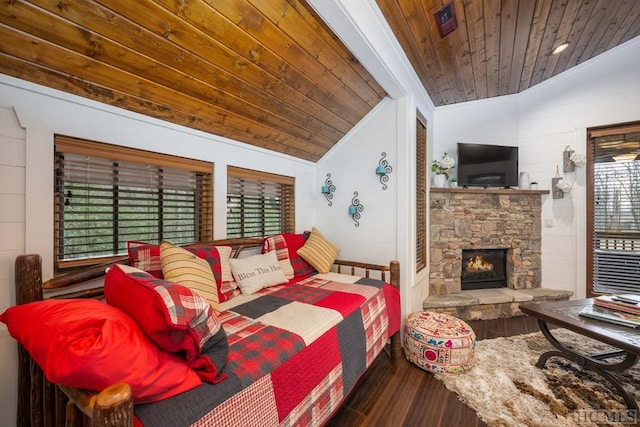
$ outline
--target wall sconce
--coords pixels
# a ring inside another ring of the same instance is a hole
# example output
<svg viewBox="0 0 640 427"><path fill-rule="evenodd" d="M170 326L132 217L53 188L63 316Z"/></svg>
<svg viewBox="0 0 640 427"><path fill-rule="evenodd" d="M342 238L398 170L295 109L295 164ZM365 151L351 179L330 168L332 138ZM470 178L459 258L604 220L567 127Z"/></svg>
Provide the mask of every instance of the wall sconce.
<svg viewBox="0 0 640 427"><path fill-rule="evenodd" d="M563 172L574 172L576 167L583 167L586 163L586 158L584 154L575 153L575 151L571 149L571 147L567 145L563 152Z"/></svg>
<svg viewBox="0 0 640 427"><path fill-rule="evenodd" d="M571 154L572 156L574 152L575 151L571 149L571 147L567 145L564 150L563 153L563 172L567 173L568 172L574 172L575 168L575 165L571 159Z"/></svg>
<svg viewBox="0 0 640 427"><path fill-rule="evenodd" d="M364 210L364 206L362 205L357 197L359 192L354 191L354 196L352 199L351 205L348 208L348 212L352 217L355 223L355 227L359 227L359 220L361 216L360 213Z"/></svg>
<svg viewBox="0 0 640 427"><path fill-rule="evenodd" d="M388 161L385 160L386 152L382 152L382 157L379 162L379 164L376 168L376 173L379 177L383 190L386 190L387 188L386 182L390 181L388 176L392 171L392 167L388 165Z"/></svg>
<svg viewBox="0 0 640 427"><path fill-rule="evenodd" d="M335 186L330 179L331 175L330 173L327 173L327 177L325 180L325 186L324 184L321 188L322 195L323 194L328 202L328 206L332 206L333 192L335 192L336 188Z"/></svg>
<svg viewBox="0 0 640 427"><path fill-rule="evenodd" d="M560 176L559 171L559 166L557 166L556 171L556 175L552 179L552 197L553 199L557 199L564 198L564 192L562 188L562 184L560 184L564 181L563 177Z"/></svg>

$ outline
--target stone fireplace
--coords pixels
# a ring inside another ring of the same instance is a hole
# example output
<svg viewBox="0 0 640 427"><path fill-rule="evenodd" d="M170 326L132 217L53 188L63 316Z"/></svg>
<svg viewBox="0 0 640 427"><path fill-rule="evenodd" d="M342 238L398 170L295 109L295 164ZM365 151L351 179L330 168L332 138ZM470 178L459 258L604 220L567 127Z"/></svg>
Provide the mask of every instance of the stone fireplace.
<svg viewBox="0 0 640 427"><path fill-rule="evenodd" d="M503 251L505 258L506 287L515 290L539 288L541 284L541 203L541 191L526 191L511 189L432 189L430 196L430 295L456 294L462 292L463 251L473 253L479 250Z"/></svg>
<svg viewBox="0 0 640 427"><path fill-rule="evenodd" d="M550 193L545 190L432 188L430 192L430 248L429 295L423 303L424 310L450 314L464 320L491 319L521 315L519 305L524 302L546 300L567 300L573 292L542 287L541 280L541 217L542 195ZM463 289L462 282L467 281L469 261L476 266L474 289ZM482 254L483 260L477 259Z"/></svg>

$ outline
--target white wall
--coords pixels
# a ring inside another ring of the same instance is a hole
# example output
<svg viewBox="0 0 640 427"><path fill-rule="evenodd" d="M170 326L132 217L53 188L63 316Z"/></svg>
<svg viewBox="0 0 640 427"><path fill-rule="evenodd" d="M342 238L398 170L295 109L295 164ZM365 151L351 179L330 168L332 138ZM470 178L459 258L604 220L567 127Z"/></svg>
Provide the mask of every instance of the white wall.
<svg viewBox="0 0 640 427"><path fill-rule="evenodd" d="M574 190L561 199L546 197L543 206L543 224L547 219L553 224L552 228L543 227L543 285L573 291L577 297L584 297L586 288L586 209L585 168L578 168L572 173L562 173L562 152L567 144L579 153L586 153L586 128L640 120L640 36L524 93L519 96L519 136L521 169L530 171L532 180L540 181L542 188L550 188L557 164L564 178L575 182Z"/></svg>
<svg viewBox="0 0 640 427"><path fill-rule="evenodd" d="M435 113L434 158L439 158L444 152L455 153L455 142L477 142L519 146L519 169L530 173L530 180L539 182L541 189L549 190L558 164L561 175L575 183L574 190L561 199L554 199L549 195L543 195L542 220L542 286L573 291L576 297L584 297L586 286L586 197L584 168L577 168L574 173L562 174L562 151L568 145L579 153L585 153L587 128L597 126L640 120L640 38L636 38L577 67L517 95L438 108Z"/></svg>
<svg viewBox="0 0 640 427"><path fill-rule="evenodd" d="M13 283L15 257L24 253L25 241L24 235L25 225L25 131L20 127L15 114L11 108L0 106L0 186L0 253L0 312L15 303L15 293ZM17 370L17 349L16 342L9 335L5 325L0 323L0 415L0 425L15 425Z"/></svg>
<svg viewBox="0 0 640 427"><path fill-rule="evenodd" d="M385 264L394 259L399 260L401 269L401 292L403 313L420 310L428 289L415 273L415 200L415 109L410 96L398 100L386 99L381 103L318 163L317 182L314 188L316 196L316 226L341 249L339 258ZM385 159L392 168L385 190L375 170L385 152ZM336 188L331 207L319 190L327 178L327 173L331 174L330 180ZM348 213L355 191L360 204L364 207L356 228L356 223Z"/></svg>
<svg viewBox="0 0 640 427"><path fill-rule="evenodd" d="M518 146L518 107L517 96L506 96L495 98L446 106L437 108L434 114L434 146L433 159L440 159L445 152L457 159L457 142ZM452 176L457 176L455 169Z"/></svg>
<svg viewBox="0 0 640 427"><path fill-rule="evenodd" d="M60 134L214 162L214 238L224 238L226 234L226 166L231 165L291 176L296 178L296 222L297 232L314 226L316 193L315 164L258 148L156 120L5 76L0 74L0 237L0 313L15 303L13 262L16 256L23 253L39 253L43 257L43 279L51 277L53 270L53 218L54 134ZM17 366L15 341L9 337L3 323L0 330L0 425L15 425Z"/></svg>

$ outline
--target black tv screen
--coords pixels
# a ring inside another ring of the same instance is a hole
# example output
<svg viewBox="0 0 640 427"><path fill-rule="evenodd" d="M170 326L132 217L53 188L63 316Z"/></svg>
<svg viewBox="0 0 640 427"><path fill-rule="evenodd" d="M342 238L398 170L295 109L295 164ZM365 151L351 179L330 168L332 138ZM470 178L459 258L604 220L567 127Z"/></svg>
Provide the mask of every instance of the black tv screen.
<svg viewBox="0 0 640 427"><path fill-rule="evenodd" d="M491 145L467 143L457 143L458 157L458 163L457 167L458 177L458 185L462 186L501 187L507 187L518 186L518 147Z"/></svg>

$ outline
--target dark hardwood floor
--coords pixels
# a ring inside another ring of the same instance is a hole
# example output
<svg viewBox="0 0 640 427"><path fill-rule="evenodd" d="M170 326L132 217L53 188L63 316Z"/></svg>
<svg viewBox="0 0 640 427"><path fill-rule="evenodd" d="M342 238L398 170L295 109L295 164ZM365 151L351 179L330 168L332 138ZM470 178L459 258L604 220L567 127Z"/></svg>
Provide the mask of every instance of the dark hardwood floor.
<svg viewBox="0 0 640 427"><path fill-rule="evenodd" d="M410 363L402 356L395 366L390 363L390 359L384 354L377 358L335 416L327 423L327 427L379 426L434 427L464 427L487 426L476 416L475 412L459 401L457 396L446 389L442 383L434 378L433 374L425 371ZM503 336L509 336L539 331L536 320L528 316L519 316L514 318L468 322L476 334L477 339L488 339Z"/></svg>

